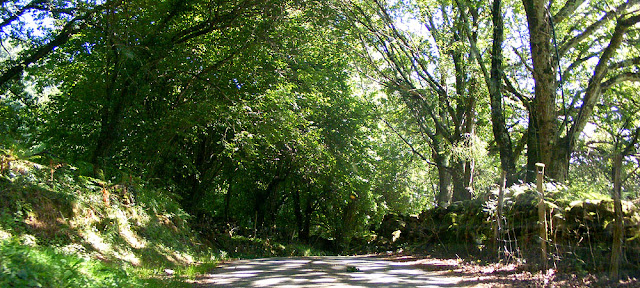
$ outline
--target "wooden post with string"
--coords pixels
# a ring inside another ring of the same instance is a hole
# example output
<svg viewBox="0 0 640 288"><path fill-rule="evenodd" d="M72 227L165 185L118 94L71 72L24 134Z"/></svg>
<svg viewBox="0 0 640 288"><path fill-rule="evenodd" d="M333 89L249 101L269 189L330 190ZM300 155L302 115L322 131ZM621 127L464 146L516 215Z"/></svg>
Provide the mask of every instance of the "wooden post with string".
<svg viewBox="0 0 640 288"><path fill-rule="evenodd" d="M501 176L501 180L499 188L496 211L496 220L494 224L494 244L495 250L498 254L498 257L500 257L501 246L501 242L503 230L503 209L504 195L506 187L506 171L503 170Z"/></svg>
<svg viewBox="0 0 640 288"><path fill-rule="evenodd" d="M621 184L622 154L615 154L613 161L613 180L614 184L613 195L614 202L615 222L613 232L613 240L610 269L610 278L614 280L619 280L619 268L622 256L622 249L624 238L623 214L621 202Z"/></svg>
<svg viewBox="0 0 640 288"><path fill-rule="evenodd" d="M543 185L545 164L541 163L536 163L537 175L537 189L540 199L538 206L538 215L540 228L539 233L541 244L541 253L542 267L545 272L548 269L547 248L548 237L547 232L546 209L544 198L544 187Z"/></svg>

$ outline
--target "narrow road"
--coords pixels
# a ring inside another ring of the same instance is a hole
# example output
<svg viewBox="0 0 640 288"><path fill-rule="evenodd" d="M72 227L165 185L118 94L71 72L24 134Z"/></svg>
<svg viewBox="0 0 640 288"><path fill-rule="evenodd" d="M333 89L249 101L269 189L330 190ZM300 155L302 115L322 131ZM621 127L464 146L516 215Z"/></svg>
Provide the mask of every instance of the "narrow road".
<svg viewBox="0 0 640 288"><path fill-rule="evenodd" d="M348 256L344 257L330 256L328 257L272 258L235 261L223 264L198 281L198 287L206 288L215 287L287 287L291 288L306 287L427 287L431 288L454 287L460 287L462 278L442 275L436 271L422 271L413 261L397 262L371 256Z"/></svg>

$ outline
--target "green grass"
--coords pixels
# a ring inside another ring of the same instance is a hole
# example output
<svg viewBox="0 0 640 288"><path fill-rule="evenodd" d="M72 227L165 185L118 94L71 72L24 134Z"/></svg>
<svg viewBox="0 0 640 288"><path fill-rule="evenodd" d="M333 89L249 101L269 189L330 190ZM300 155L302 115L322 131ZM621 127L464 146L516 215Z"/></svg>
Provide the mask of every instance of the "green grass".
<svg viewBox="0 0 640 288"><path fill-rule="evenodd" d="M131 275L132 271L130 267L119 267L115 265L110 265L103 262L71 255L52 247L44 247L36 245L28 245L15 238L0 240L0 267L1 271L0 278L0 287L112 287L142 287L142 280Z"/></svg>
<svg viewBox="0 0 640 288"><path fill-rule="evenodd" d="M192 287L189 281L213 268L219 256L200 242L198 235L191 230L188 223L190 216L182 210L171 193L151 186L139 179L127 184L131 194L135 193L135 202L126 201L121 192L112 187L123 183L104 183L111 191L109 204L103 201L100 180L85 176L81 170L67 164L52 171L51 167L22 159L19 153L8 154L6 149L0 152L4 162L0 174L0 287ZM166 268L176 272L167 276Z"/></svg>

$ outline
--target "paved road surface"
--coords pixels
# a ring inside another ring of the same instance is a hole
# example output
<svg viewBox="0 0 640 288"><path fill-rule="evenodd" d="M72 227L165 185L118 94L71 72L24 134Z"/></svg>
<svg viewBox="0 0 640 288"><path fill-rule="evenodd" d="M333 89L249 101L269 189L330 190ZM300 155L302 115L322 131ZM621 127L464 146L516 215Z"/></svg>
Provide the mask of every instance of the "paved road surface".
<svg viewBox="0 0 640 288"><path fill-rule="evenodd" d="M226 263L221 265L205 277L198 281L200 287L281 287L285 288L314 287L420 287L438 288L467 286L461 283L462 278L440 275L436 272L429 272L419 269L414 262L397 262L369 256L354 256L342 257L333 256L329 257L275 258L243 260Z"/></svg>

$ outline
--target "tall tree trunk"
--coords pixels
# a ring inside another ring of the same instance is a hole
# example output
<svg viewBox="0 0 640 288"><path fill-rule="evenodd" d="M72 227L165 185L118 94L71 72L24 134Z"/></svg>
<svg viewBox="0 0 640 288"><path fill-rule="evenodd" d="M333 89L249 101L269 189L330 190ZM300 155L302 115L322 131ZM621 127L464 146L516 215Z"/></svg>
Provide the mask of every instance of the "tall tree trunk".
<svg viewBox="0 0 640 288"><path fill-rule="evenodd" d="M530 121L529 126L530 140L535 140L537 145L528 147L529 150L533 149L537 149L536 153L530 153L528 161L539 160L536 162L542 162L548 167L552 166L553 149L557 142L557 130L556 91L557 83L555 69L551 51L552 32L548 12L545 6L549 1L537 0L523 0L525 10L527 18L530 37L530 46L533 65L533 77L535 81L535 97L530 108ZM548 173L550 177L559 180L565 180L561 176L556 174L553 168ZM528 168L535 166L535 162L527 165ZM534 159L530 156L538 156L540 159Z"/></svg>
<svg viewBox="0 0 640 288"><path fill-rule="evenodd" d="M268 194L266 190L258 190L255 196L254 209L255 213L254 228L256 236L262 234L265 221L265 215L267 207L266 206L266 202L268 198Z"/></svg>
<svg viewBox="0 0 640 288"><path fill-rule="evenodd" d="M191 189L187 193L187 197L183 197L184 201L184 206L188 211L192 212L196 212L200 209L197 207L200 203L205 195L206 188L204 184L203 186L202 175L204 170L203 165L207 156L207 142L206 138L201 138L195 147L194 155L195 153L194 165L196 173L190 173L189 178Z"/></svg>
<svg viewBox="0 0 640 288"><path fill-rule="evenodd" d="M129 90L129 81L125 81L124 86L120 88L120 92L113 96L113 91L107 91L107 97L107 101L101 110L101 123L100 130L96 142L96 146L92 154L90 161L94 166L100 166L105 163L100 163L110 150L113 142L117 140L117 130L120 125L124 108L123 98L128 96Z"/></svg>
<svg viewBox="0 0 640 288"><path fill-rule="evenodd" d="M504 24L501 9L501 0L494 0L492 7L493 35L493 41L491 57L491 67L489 83L489 92L491 108L491 119L494 138L498 147L502 169L506 174L507 185L509 186L516 182L516 171L512 140L508 131L504 115L503 98L502 94L503 58Z"/></svg>
<svg viewBox="0 0 640 288"><path fill-rule="evenodd" d="M256 216L256 226L258 230L264 232L264 228L267 228L272 225L275 219L278 206L278 197L277 192L280 184L286 180L288 173L283 174L285 175L276 175L274 178L264 190L257 190L255 206Z"/></svg>
<svg viewBox="0 0 640 288"><path fill-rule="evenodd" d="M344 207L342 219L342 225L337 226L342 229L337 229L335 236L338 245L339 245L343 248L348 248L348 246L354 231L358 205L358 197L353 197L348 200L348 204Z"/></svg>
<svg viewBox="0 0 640 288"><path fill-rule="evenodd" d="M475 145L474 141L476 124L476 88L477 84L475 80L471 78L470 82L468 96L466 100L465 119L463 124L464 132L463 138L467 138L468 143L471 149L476 149L471 145ZM464 192L457 197L454 194L454 198L464 200L470 200L473 194L473 183L474 179L473 177L475 166L475 157L472 157L463 162L463 178Z"/></svg>
<svg viewBox="0 0 640 288"><path fill-rule="evenodd" d="M465 149L467 144L470 144L475 131L475 110L476 100L475 96L476 90L476 84L474 78L470 78L467 68L468 64L462 54L458 52L453 52L452 56L455 71L457 102L458 100L457 108L464 114L452 115L449 116L454 119L456 135L454 137L465 141ZM474 159L463 159L452 165L453 169L452 174L454 192L452 196L452 201L462 201L471 199L473 177ZM454 35L454 40L459 41L463 38L458 35L467 32L463 29Z"/></svg>

